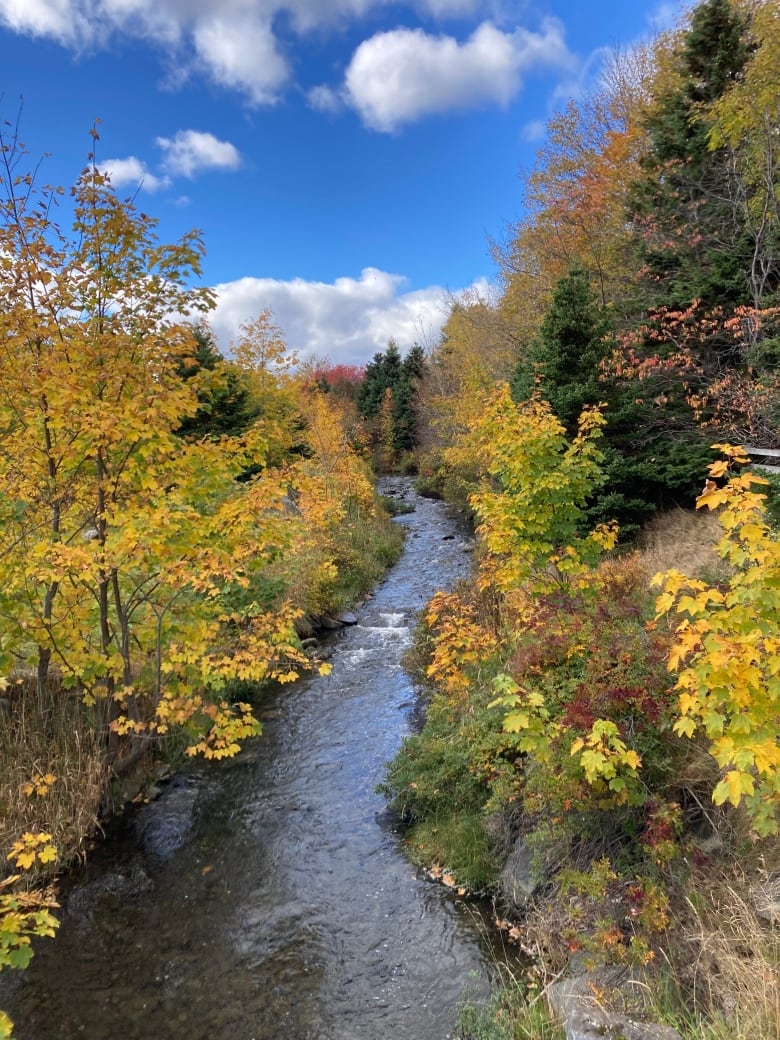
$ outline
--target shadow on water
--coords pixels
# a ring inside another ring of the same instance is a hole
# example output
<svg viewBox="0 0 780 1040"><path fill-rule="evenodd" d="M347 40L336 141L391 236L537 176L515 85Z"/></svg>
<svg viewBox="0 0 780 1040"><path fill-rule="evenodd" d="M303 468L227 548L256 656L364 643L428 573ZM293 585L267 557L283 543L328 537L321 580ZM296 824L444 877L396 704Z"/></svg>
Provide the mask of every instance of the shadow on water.
<svg viewBox="0 0 780 1040"><path fill-rule="evenodd" d="M92 1040L267 1040L284 1037L293 1040L442 1040L451 1034L459 1000L485 993L493 968L480 915L443 889L419 878L405 858L375 788L409 726L416 695L400 664L420 608L436 588L448 587L468 572L468 540L441 504L416 497L408 480L390 477L381 490L414 501L415 511L398 518L410 531L404 556L359 614L358 623L333 638L332 675L307 679L272 695L264 711L264 734L232 761L213 768L202 764L172 782L162 798L138 812L124 836L106 844L89 868L89 877L70 894L56 942L39 944L35 961L0 1002L11 1013L19 1040L82 1037Z"/></svg>

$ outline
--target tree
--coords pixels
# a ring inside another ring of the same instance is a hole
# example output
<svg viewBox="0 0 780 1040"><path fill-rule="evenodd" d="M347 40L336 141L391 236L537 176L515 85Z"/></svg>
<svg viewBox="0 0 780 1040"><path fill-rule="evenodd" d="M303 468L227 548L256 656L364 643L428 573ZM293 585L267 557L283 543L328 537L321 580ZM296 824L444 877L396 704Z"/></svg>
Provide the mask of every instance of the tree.
<svg viewBox="0 0 780 1040"><path fill-rule="evenodd" d="M195 414L184 418L177 431L181 436L191 439L199 439L204 437L237 436L246 431L261 413L258 404L252 401L250 389L244 376L234 364L226 360L217 348L213 334L206 324L202 323L193 327L194 353L181 361L178 368L179 375L186 380L195 380L199 408Z"/></svg>
<svg viewBox="0 0 780 1040"><path fill-rule="evenodd" d="M667 379L668 371L660 365L654 372L641 373L614 365L616 342L607 310L599 303L587 272L576 267L556 285L537 340L518 363L511 383L514 400L528 401L537 391L549 402L556 417L564 424L568 436L574 438L582 409L602 405L605 423L601 445L603 480L592 492L583 518L588 525L617 519L624 539L633 535L642 523L658 509L674 504L692 504L699 489L702 468L710 458L707 439L699 430L695 409L687 400L683 372L674 371L674 379Z"/></svg>
<svg viewBox="0 0 780 1040"><path fill-rule="evenodd" d="M291 678L304 659L296 647L293 606L264 590L264 567L298 536L285 507L287 487L283 473L237 484L248 458L266 460L274 444L273 432L258 425L234 443L183 440L176 432L200 407L195 385L179 373L196 351L192 322L211 306L210 292L189 286L200 270L201 243L194 233L173 246L158 243L153 220L117 198L91 158L73 189L74 235L69 240L50 219L56 191L37 188L33 176L16 172L24 154L17 139L2 140L2 224L0 228L0 334L5 345L0 358L0 607L5 626L0 665L4 671L34 666L40 699L55 696L61 685L78 690L102 728L118 770L151 738L182 727L194 750L218 756L235 752L236 738L258 730L246 705L234 711L219 694L229 679ZM120 736L132 735L131 749L123 751Z"/></svg>
<svg viewBox="0 0 780 1040"><path fill-rule="evenodd" d="M730 198L730 155L728 149L712 146L713 107L741 77L749 58L746 15L730 0L706 0L693 10L688 29L672 41L671 51L660 63L653 96L644 119L649 144L633 194L633 209L629 215L641 234L641 254L648 273L648 288L651 299L670 307L685 309L696 299L706 311L716 305L736 305L748 302L748 280L751 246L749 233L735 211Z"/></svg>
<svg viewBox="0 0 780 1040"><path fill-rule="evenodd" d="M364 379L358 388L355 398L358 410L369 425L372 446L376 453L380 468L391 468L402 454L413 450L416 444L416 389L424 371L424 355L421 347L415 344L403 359L395 341L391 338L385 352L376 354L366 368Z"/></svg>
<svg viewBox="0 0 780 1040"><path fill-rule="evenodd" d="M356 399L359 412L367 419L373 419L380 411L387 389L394 390L402 376L402 358L395 339L389 339L386 351L376 353L366 368L365 377L358 391Z"/></svg>
<svg viewBox="0 0 780 1040"><path fill-rule="evenodd" d="M777 834L780 799L780 748L777 719L780 691L778 615L780 611L780 542L767 521L764 496L752 488L767 482L748 472L733 474L732 466L744 466L749 460L741 449L717 444L727 458L713 464L699 506L718 511L723 535L716 549L729 566L730 575L724 589L673 571L657 575L654 581L663 588L656 605L658 616L676 612L676 639L669 656L669 670L678 673L679 715L674 727L677 733L687 738L702 730L722 774L711 795L716 804L745 802L755 831L760 835ZM718 479L729 476L726 486L718 486Z"/></svg>
<svg viewBox="0 0 780 1040"><path fill-rule="evenodd" d="M440 340L427 357L424 374L417 390L417 439L420 468L423 473L445 475L449 493L465 506L474 476L472 461L450 450L473 426L481 413L485 399L497 381L508 379L516 362L518 346L510 326L493 304L474 294L451 301L450 313L443 327Z"/></svg>
<svg viewBox="0 0 780 1040"><path fill-rule="evenodd" d="M534 168L524 178L525 217L511 228L508 247L496 250L504 282L504 292L500 307L522 347L538 332L539 316L544 313L555 285L575 265L588 270L602 305L612 305L618 315L630 314L635 307L636 289L634 281L637 265L633 253L633 230L625 218L631 184L636 177L646 135L639 118L646 99L651 69L650 49L638 47L628 53L615 55L604 67L599 90L554 115L547 125L547 139L538 152Z"/></svg>
<svg viewBox="0 0 780 1040"><path fill-rule="evenodd" d="M513 403L507 383L499 383L462 449L472 452L480 475L480 487L470 498L478 523L477 531L490 559L482 562L482 581L505 591L518 587L531 576L536 576L538 592L566 582L607 547L612 547L616 534L615 524L605 525L583 535L581 531L587 499L601 479L600 467L601 455L596 445L604 421L597 409L586 409L579 418L575 438L567 441L565 429L546 402L536 397L520 405Z"/></svg>
<svg viewBox="0 0 780 1040"><path fill-rule="evenodd" d="M575 435L578 418L584 406L598 404L604 394L599 382L600 365L609 348L607 337L610 331L610 324L604 308L598 302L592 289L590 275L581 267L574 267L557 284L540 330L538 341L521 357L510 383L515 400L526 400L531 397L537 385L542 396L551 403L553 412L564 425L569 436Z"/></svg>
<svg viewBox="0 0 780 1040"><path fill-rule="evenodd" d="M770 0L749 0L741 5L749 14L749 48L752 52L743 74L732 81L711 107L708 145L712 151L726 151L730 158L729 198L751 241L749 280L753 308L761 308L780 287L780 161L777 142L777 127L780 122L780 69L776 58L780 47L780 17L775 3Z"/></svg>

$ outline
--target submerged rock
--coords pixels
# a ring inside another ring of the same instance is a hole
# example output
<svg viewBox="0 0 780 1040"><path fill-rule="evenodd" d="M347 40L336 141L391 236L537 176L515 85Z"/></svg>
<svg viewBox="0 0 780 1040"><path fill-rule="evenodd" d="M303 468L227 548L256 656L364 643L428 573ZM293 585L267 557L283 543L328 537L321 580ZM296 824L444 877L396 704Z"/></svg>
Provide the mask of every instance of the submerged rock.
<svg viewBox="0 0 780 1040"><path fill-rule="evenodd" d="M88 920L106 900L112 900L123 904L138 898L152 888L153 882L140 863L134 862L121 872L109 872L74 889L67 898L66 905L67 912L77 919Z"/></svg>
<svg viewBox="0 0 780 1040"><path fill-rule="evenodd" d="M182 846L192 827L198 791L195 785L179 778L174 780L160 798L146 806L138 814L134 824L139 842L148 854L159 859L165 859Z"/></svg>

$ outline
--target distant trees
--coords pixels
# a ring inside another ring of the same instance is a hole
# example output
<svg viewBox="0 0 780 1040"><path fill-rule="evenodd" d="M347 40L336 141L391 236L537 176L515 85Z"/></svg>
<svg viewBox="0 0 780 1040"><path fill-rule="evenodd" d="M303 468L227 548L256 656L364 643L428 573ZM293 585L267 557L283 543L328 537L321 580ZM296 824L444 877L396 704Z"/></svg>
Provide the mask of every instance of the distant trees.
<svg viewBox="0 0 780 1040"><path fill-rule="evenodd" d="M422 347L414 345L403 358L396 342L391 338L385 351L377 353L366 367L364 378L357 391L355 399L359 413L368 424L371 442L380 469L390 469L404 454L413 451L417 442L417 426L416 403L417 390L425 370L425 359Z"/></svg>
<svg viewBox="0 0 780 1040"><path fill-rule="evenodd" d="M314 381L320 390L326 393L333 393L340 397L354 400L365 377L365 366L324 363L319 363L314 366L311 374Z"/></svg>

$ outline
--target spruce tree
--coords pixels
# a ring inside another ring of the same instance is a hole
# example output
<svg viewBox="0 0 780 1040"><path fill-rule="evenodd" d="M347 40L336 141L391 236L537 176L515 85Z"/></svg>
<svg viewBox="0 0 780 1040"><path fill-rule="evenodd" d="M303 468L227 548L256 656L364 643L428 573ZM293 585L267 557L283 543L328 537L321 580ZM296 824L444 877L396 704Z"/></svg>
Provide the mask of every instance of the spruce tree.
<svg viewBox="0 0 780 1040"><path fill-rule="evenodd" d="M647 268L650 303L683 310L697 299L703 309L749 302L748 277L751 239L736 216L729 194L730 156L728 149L710 147L711 107L740 77L750 56L746 18L730 0L707 0L693 10L689 29L683 34L674 58L671 82L658 93L645 118L650 148L643 162L644 176L633 188L631 217L642 232L641 258Z"/></svg>
<svg viewBox="0 0 780 1040"><path fill-rule="evenodd" d="M581 267L575 267L557 283L537 341L519 363L511 380L512 393L516 400L528 399L537 383L543 397L549 401L556 415L566 427L569 436L576 434L577 420L584 406L598 403L604 395L599 383L599 365L606 352L606 340L610 327L608 317L592 289L589 273Z"/></svg>
<svg viewBox="0 0 780 1040"><path fill-rule="evenodd" d="M389 435L393 454L397 460L398 456L415 448L417 436L416 405L416 388L424 369L424 353L419 345L414 345L403 359L395 340L390 339L385 352L377 353L367 366L364 379L356 393L356 404L359 412L368 423L371 430L373 446L377 448L381 439L383 446L383 458L387 453L387 446L384 442L388 436L388 432L385 428L390 421L392 428Z"/></svg>
<svg viewBox="0 0 780 1040"><path fill-rule="evenodd" d="M618 519L623 539L630 537L655 511L675 505L692 505L701 485L701 476L711 458L708 439L699 430L681 384L677 391L667 388L663 398L654 378L641 382L602 374L601 362L612 352L614 341L609 313L599 302L586 270L574 267L556 286L537 341L518 364L510 383L515 401L527 400L536 388L566 428L569 439L577 433L577 419L585 406L603 404L606 421L602 443L604 481L590 500L586 514L588 524Z"/></svg>
<svg viewBox="0 0 780 1040"><path fill-rule="evenodd" d="M178 374L184 379L200 378L201 383L197 394L200 406L196 414L185 419L177 431L180 436L195 440L207 437L238 436L247 430L258 417L259 411L239 370L219 352L212 331L204 326L194 326L193 332L197 347L196 354L181 361Z"/></svg>

